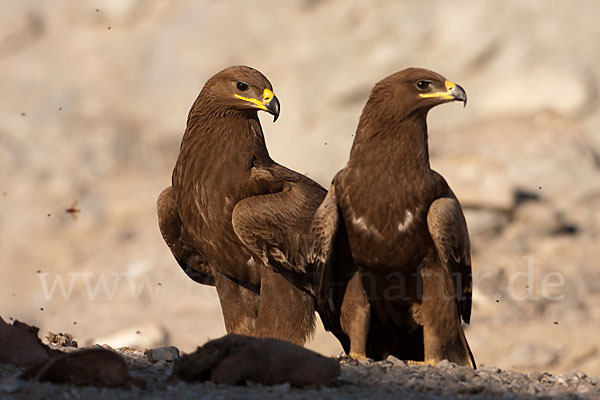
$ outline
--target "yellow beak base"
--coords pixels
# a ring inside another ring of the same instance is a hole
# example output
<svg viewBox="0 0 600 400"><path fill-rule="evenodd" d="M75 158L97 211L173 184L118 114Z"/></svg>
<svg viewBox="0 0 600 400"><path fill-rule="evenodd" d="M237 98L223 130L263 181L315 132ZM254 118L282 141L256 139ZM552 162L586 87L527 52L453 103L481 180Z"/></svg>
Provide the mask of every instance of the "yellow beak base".
<svg viewBox="0 0 600 400"><path fill-rule="evenodd" d="M278 99L270 89L264 89L262 99L262 101L253 98L247 97L242 96L237 94L234 94L235 97L245 101L251 103L254 107L267 112L274 115L274 121L278 118L280 107Z"/></svg>
<svg viewBox="0 0 600 400"><path fill-rule="evenodd" d="M437 98L445 100L450 100L462 101L466 107L467 98L466 93L463 88L459 85L451 81L445 80L445 86L446 90L445 92L423 93L419 94L420 97L425 98Z"/></svg>

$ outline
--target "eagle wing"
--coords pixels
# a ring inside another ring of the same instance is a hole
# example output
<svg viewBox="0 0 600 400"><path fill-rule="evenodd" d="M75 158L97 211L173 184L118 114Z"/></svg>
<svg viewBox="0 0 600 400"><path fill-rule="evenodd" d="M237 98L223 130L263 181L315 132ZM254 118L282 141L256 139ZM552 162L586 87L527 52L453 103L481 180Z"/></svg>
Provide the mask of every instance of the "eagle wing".
<svg viewBox="0 0 600 400"><path fill-rule="evenodd" d="M315 292L318 297L325 299L329 297L327 294L329 283L332 281L330 276L334 245L340 221L340 212L337 201L334 184L332 184L325 198L315 213L311 227L311 244L309 251L308 261L314 274L314 279Z"/></svg>
<svg viewBox="0 0 600 400"><path fill-rule="evenodd" d="M310 245L310 229L313 216L326 194L326 190L313 181L284 167L278 166L274 168L253 168L252 175L262 180L261 186L270 188L268 193L251 196L239 201L234 208L232 218L232 226L239 239L251 252L255 261L272 267L298 288L313 294L313 287L311 275L306 269ZM277 183L269 185L264 183L265 179Z"/></svg>
<svg viewBox="0 0 600 400"><path fill-rule="evenodd" d="M332 332L340 342L347 354L350 348L350 342L349 338L342 328L340 323L342 298L344 293L345 285L344 272L348 267L352 268L353 263L343 220L336 195L335 187L338 174L334 178L327 195L315 213L311 228L311 245L309 252L307 270L312 273L316 307L326 330Z"/></svg>
<svg viewBox="0 0 600 400"><path fill-rule="evenodd" d="M184 229L173 197L172 187L167 187L159 196L157 203L158 220L161 233L164 239L181 268L192 280L202 284L214 286L214 281L211 269L207 262L197 250L186 242Z"/></svg>
<svg viewBox="0 0 600 400"><path fill-rule="evenodd" d="M472 299L472 274L470 254L470 244L467 226L461 206L454 194L450 192L448 196L439 198L433 201L429 208L427 216L427 226L436 248L439 257L447 269L454 282L459 314L466 323L470 322Z"/></svg>

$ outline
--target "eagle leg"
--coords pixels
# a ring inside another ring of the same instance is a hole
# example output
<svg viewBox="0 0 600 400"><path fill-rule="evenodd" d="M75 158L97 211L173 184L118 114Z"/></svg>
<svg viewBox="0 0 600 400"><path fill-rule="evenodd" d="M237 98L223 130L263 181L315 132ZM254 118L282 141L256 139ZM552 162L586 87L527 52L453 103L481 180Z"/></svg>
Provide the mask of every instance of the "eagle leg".
<svg viewBox="0 0 600 400"><path fill-rule="evenodd" d="M446 359L457 364L475 367L471 362L470 351L461 325L453 282L449 274L439 260L421 268L422 288L421 310L423 321L424 363L435 364L442 360Z"/></svg>
<svg viewBox="0 0 600 400"><path fill-rule="evenodd" d="M234 333L238 334L251 335L254 330L259 304L259 295L256 293L238 284L220 273L216 272L214 275L214 280L221 306L227 333Z"/></svg>
<svg viewBox="0 0 600 400"><path fill-rule="evenodd" d="M350 337L350 356L355 359L366 359L366 345L370 323L370 306L367 294L362 283L362 272L357 270L349 281L344 294L342 302L340 320L342 329Z"/></svg>
<svg viewBox="0 0 600 400"><path fill-rule="evenodd" d="M288 283L284 277L272 270L270 266L263 265L261 271L260 303L253 336L260 337L269 337L288 341L302 346L314 334L315 326L315 309L313 297L304 291Z"/></svg>

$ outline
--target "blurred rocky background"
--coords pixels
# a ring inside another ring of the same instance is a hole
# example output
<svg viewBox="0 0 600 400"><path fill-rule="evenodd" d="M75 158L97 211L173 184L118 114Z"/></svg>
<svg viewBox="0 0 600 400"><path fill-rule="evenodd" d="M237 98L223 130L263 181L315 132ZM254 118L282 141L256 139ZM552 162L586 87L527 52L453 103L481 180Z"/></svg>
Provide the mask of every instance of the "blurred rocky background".
<svg viewBox="0 0 600 400"><path fill-rule="evenodd" d="M233 1L92 0L21 0L0 5L0 315L39 325L42 331L69 332L82 344L95 342L143 347L172 344L186 351L225 333L215 289L194 284L179 269L159 234L154 203L161 190L169 184L189 108L207 78L232 63L256 66L271 80L283 107L277 124L262 120L267 142L274 160L309 175L325 186L347 159L358 117L374 82L409 65L430 68L461 84L470 96L466 110L453 103L434 109L429 118L432 166L445 176L465 206L472 238L475 285L472 323L466 332L478 362L504 368L565 372L575 368L600 376L600 111L598 104L600 69L600 3L589 1L513 0L509 1L349 0ZM334 339L321 330L309 346L330 355L341 351ZM65 212L76 201L76 213Z"/></svg>

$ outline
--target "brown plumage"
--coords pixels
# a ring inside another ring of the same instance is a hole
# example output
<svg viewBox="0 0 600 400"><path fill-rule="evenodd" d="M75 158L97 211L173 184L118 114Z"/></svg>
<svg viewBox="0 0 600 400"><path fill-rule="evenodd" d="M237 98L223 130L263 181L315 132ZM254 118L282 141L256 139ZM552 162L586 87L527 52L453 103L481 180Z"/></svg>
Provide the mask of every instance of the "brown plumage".
<svg viewBox="0 0 600 400"><path fill-rule="evenodd" d="M217 287L227 332L264 337L272 337L303 344L314 330L314 303L311 295L289 283L277 270L284 274L302 270L306 263L304 254L307 248L304 239L310 228L313 215L326 194L325 190L315 182L274 162L268 154L257 112L263 110L273 114L276 120L279 113L279 103L268 80L258 71L243 65L225 69L208 80L190 111L177 162L173 172L172 185L163 191L158 200L159 225L164 238L182 269L197 282Z"/></svg>
<svg viewBox="0 0 600 400"><path fill-rule="evenodd" d="M476 367L460 322L469 322L471 309L471 273L469 240L466 223L458 200L442 176L430 169L428 151L426 117L429 110L439 104L455 100L466 102L466 94L461 87L428 70L410 68L391 75L375 85L361 115L348 164L334 177L329 193L316 214L313 229L315 244L311 258L316 276L318 308L326 328L336 335L347 352L356 358L366 357L381 359L391 354L401 358L432 363L444 359Z"/></svg>

